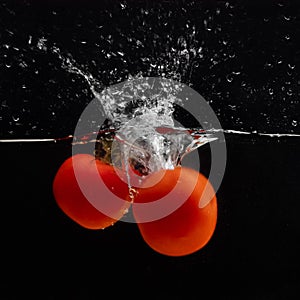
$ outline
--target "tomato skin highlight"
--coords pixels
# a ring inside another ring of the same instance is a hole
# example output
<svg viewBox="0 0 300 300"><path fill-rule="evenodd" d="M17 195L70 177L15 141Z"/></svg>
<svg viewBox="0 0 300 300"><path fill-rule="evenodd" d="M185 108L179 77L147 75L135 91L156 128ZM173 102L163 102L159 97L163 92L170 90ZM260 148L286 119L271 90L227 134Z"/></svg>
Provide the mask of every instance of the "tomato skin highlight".
<svg viewBox="0 0 300 300"><path fill-rule="evenodd" d="M178 167L173 170L167 170L162 180L157 184L151 187L141 188L135 198L135 203L147 203L169 194L169 202L176 197L182 197L179 191L175 195L171 191L175 184L179 186L179 190L184 189L190 189L191 193L187 200L183 199L183 203L180 207L163 218L149 222L139 223L139 212L133 205L133 213L142 236L146 243L154 250L162 254L170 256L182 256L194 253L204 247L210 240L215 230L217 219L217 200L215 194L208 204L204 208L199 208L199 202L204 189L207 183L209 189L213 188L206 177L200 173L192 169L184 167ZM153 177L160 176L159 172L148 176L148 180L153 181ZM182 172L180 181L177 182L180 172Z"/></svg>
<svg viewBox="0 0 300 300"><path fill-rule="evenodd" d="M118 220L122 217L130 205L130 202L124 202L122 206L115 207L114 217L108 216L97 209L88 201L79 186L74 170L74 163L76 163L76 170L81 173L82 177L86 181L85 184L92 189L97 185L97 191L99 191L99 197L101 197L101 189L108 189L122 199L126 200L128 193L128 187L126 183L122 181L116 173L113 167L98 160L94 156L87 154L77 154L65 160L56 173L53 183L53 192L56 202L62 211L71 219L83 227L89 229L103 229L114 224ZM99 178L100 174L103 181L102 183ZM90 164L96 164L96 168L95 168ZM96 173L98 169L99 174ZM109 199L107 199L109 205Z"/></svg>

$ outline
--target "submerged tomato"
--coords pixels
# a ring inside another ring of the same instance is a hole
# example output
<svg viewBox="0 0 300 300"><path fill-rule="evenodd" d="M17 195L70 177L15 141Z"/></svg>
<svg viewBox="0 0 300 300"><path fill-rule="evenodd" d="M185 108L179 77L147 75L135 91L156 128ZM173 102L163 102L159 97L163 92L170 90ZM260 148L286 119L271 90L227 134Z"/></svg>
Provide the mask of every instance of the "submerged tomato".
<svg viewBox="0 0 300 300"><path fill-rule="evenodd" d="M208 243L214 232L217 220L217 200L212 186L206 177L193 169L179 166L172 170L162 170L144 177L135 194L132 211L139 230L145 242L154 250L159 253L170 256L184 256L198 251ZM53 182L53 192L58 205L66 215L83 227L90 229L103 229L121 219L131 204L131 199L129 195L128 185L122 180L111 165L102 162L87 154L77 154L67 159L59 168ZM204 207L198 205L200 200ZM204 193L207 188L210 192Z"/></svg>
<svg viewBox="0 0 300 300"><path fill-rule="evenodd" d="M160 198L164 198L165 203L161 207L162 210L168 209L165 205L171 205L176 201L183 204L176 209L167 214L162 218L147 222L143 222L144 217L146 212L140 209L138 205L133 205L133 213L142 236L145 241L151 248L160 253L171 256L180 256L187 255L199 250L208 243L212 236L216 226L217 218L217 203L215 194L213 189L207 178L198 172L192 169L184 167L178 167L173 170L162 171L152 174L145 180L144 184L147 188L140 188L135 198L134 204L149 203L156 201L160 201ZM203 203L209 203L202 208L199 207L200 198ZM203 194L206 184L211 193ZM201 199L202 195L210 198L213 194L213 199ZM160 181L152 186L151 183L162 177Z"/></svg>
<svg viewBox="0 0 300 300"><path fill-rule="evenodd" d="M95 160L94 156L87 154L77 154L65 160L58 170L54 179L53 186L53 191L55 199L58 205L66 215L83 227L90 229L102 229L111 225L121 218L127 210L131 203L120 200L119 202L115 200L115 196L125 200L128 194L128 185L120 179L112 166L104 163L99 160ZM105 210L109 211L109 214L103 213L101 206ZM84 187L84 192L81 188Z"/></svg>

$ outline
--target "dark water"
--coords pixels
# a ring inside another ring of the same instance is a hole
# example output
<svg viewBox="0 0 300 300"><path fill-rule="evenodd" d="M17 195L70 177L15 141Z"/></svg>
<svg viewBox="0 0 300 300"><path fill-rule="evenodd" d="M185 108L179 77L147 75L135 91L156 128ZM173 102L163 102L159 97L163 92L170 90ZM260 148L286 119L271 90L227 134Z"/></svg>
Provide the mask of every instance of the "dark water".
<svg viewBox="0 0 300 300"><path fill-rule="evenodd" d="M65 1L1 1L0 6L0 125L1 138L55 138L72 134L81 112L93 97L90 87L82 77L63 68L62 61L52 49L58 46L63 57L70 57L80 69L89 73L103 86L119 82L132 75L176 77L192 87L208 100L225 129L279 133L299 134L300 56L299 37L300 5L295 1L256 1L114 1L93 1L89 3ZM135 224L120 222L103 231L89 231L79 227L66 217L56 206L52 192L52 181L59 166L72 153L71 145L67 143L0 143L1 161L1 264L0 299L15 299L34 297L42 299L100 299L107 293L112 296L139 299L198 299L218 296L219 299L296 299L300 292L300 245L299 199L300 145L299 137L269 137L253 135L226 135L227 163L225 175L217 194L219 207L217 228L213 237L204 249L187 257L175 258L166 257L154 252L144 243ZM209 147L199 148L203 173L209 172ZM182 115L178 119L189 124L188 116Z"/></svg>
<svg viewBox="0 0 300 300"><path fill-rule="evenodd" d="M44 299L97 299L105 292L121 297L129 296L138 299L139 293L146 293L154 299L187 299L197 299L202 295L215 296L220 294L222 299L232 299L236 297L247 299L293 299L299 293L299 235L300 231L299 212L300 189L299 184L300 163L297 154L300 150L300 145L291 141L270 143L265 140L255 144L227 140L228 160L225 176L217 195L219 208L217 228L213 237L207 246L198 252L186 257L176 258L165 257L154 252L144 243L135 224L120 222L103 231L89 231L81 228L67 218L56 206L52 193L52 180L59 166L71 153L70 146L54 144L30 144L1 145L2 192L1 241L2 265L1 269L5 276L1 283L1 292L5 299L17 299L20 292L15 286L22 287L21 295L38 295ZM203 159L206 149L200 150ZM109 287L110 282L115 288Z"/></svg>

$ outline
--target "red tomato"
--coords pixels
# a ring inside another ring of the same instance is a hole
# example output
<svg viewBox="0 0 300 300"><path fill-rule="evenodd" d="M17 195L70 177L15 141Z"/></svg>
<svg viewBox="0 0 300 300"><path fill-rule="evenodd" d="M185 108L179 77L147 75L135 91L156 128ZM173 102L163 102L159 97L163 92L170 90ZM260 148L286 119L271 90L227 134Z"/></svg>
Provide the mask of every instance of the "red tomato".
<svg viewBox="0 0 300 300"><path fill-rule="evenodd" d="M56 174L53 184L53 190L54 196L58 205L66 215L83 227L90 229L102 229L111 225L121 218L130 206L130 202L123 201L122 199L126 200L128 195L128 185L120 179L112 166L104 163L99 160L95 160L94 156L87 154L76 154L68 159L61 165ZM117 197L120 198L118 202Z"/></svg>
<svg viewBox="0 0 300 300"><path fill-rule="evenodd" d="M215 193L207 178L198 172L192 169L184 167L178 167L173 170L161 171L148 176L143 183L148 187L139 189L134 201L133 208L133 213L142 236L145 241L151 248L160 253L171 256L181 256L190 254L197 251L206 245L211 238L215 229L217 220L217 203ZM143 222L144 217L147 212L140 209L139 205L159 201L164 196L164 203L160 209L164 210L174 202L178 202L178 208L172 210L162 218L147 222ZM158 183L151 186L151 182L154 182L163 175L163 177ZM202 208L199 207L200 198L201 203L209 203ZM206 185L211 193L203 193ZM201 199L202 195L205 197L214 197L212 199ZM165 172L165 174L160 173Z"/></svg>

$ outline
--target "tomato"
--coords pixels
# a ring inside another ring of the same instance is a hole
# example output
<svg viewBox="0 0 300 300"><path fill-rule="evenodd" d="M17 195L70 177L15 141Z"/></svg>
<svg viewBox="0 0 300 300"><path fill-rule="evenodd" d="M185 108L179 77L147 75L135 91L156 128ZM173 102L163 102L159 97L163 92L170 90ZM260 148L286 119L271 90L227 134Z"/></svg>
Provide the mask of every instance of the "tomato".
<svg viewBox="0 0 300 300"><path fill-rule="evenodd" d="M217 219L217 201L215 193L212 186L206 177L195 170L183 166L179 166L172 170L166 170L157 172L152 174L147 177L135 197L133 208L133 214L137 222L138 227L143 238L150 247L159 253L170 256L181 256L193 253L205 246L211 238L215 230ZM139 204L149 204L161 201L160 198L163 198L164 202L161 207L157 206L160 210L170 211L162 218L158 218L144 222L147 211L142 210ZM178 209L168 208L177 202ZM208 203L203 207L199 206L200 198L202 203ZM157 183L152 185L158 178L162 178ZM205 185L210 193L204 192ZM209 196L212 199L202 199ZM148 186L143 189L143 185Z"/></svg>
<svg viewBox="0 0 300 300"><path fill-rule="evenodd" d="M128 185L123 181L119 177L112 166L104 163L97 159L93 156L88 154L76 154L64 161L56 173L53 183L53 194L58 205L67 216L80 225L89 229L103 229L113 224L122 217L129 207L131 202L126 201L128 194Z"/></svg>
<svg viewBox="0 0 300 300"><path fill-rule="evenodd" d="M120 220L131 205L134 218L145 242L154 250L159 253L170 256L183 256L196 252L208 243L214 232L217 220L217 199L212 186L206 177L200 173L190 168L179 166L172 170L162 170L144 177L136 191L133 203L129 195L128 185L119 176L125 174L117 173L112 166L101 161L88 154L77 154L65 160L58 170L53 182L53 191L56 202L65 214L78 224L89 229L103 229ZM199 206L200 198L202 205Z"/></svg>

